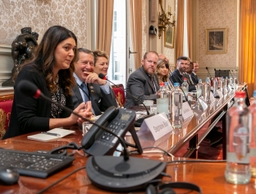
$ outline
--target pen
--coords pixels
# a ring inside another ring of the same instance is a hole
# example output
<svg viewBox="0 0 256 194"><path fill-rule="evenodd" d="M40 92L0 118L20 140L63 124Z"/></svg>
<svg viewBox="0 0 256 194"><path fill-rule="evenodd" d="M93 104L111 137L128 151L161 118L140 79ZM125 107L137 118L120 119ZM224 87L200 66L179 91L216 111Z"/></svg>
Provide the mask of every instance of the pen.
<svg viewBox="0 0 256 194"><path fill-rule="evenodd" d="M40 133L45 134L55 136L60 136L60 134L48 132L42 132Z"/></svg>

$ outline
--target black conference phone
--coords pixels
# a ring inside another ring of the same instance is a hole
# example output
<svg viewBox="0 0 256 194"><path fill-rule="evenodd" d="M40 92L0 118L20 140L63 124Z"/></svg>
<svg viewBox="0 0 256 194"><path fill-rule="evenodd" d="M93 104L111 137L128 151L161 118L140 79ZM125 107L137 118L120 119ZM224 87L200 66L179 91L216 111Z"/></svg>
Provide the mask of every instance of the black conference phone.
<svg viewBox="0 0 256 194"><path fill-rule="evenodd" d="M136 145L128 145L137 148L139 153L142 154L142 149L138 137L134 128L134 123L136 115L135 111L125 109L117 108L113 106L107 109L95 123L104 127L118 135L119 137L124 138L125 134L129 131L131 134ZM119 143L118 138L93 124L89 130L83 138L81 144L84 150L87 154L95 156L104 155L111 155L115 152L117 147Z"/></svg>

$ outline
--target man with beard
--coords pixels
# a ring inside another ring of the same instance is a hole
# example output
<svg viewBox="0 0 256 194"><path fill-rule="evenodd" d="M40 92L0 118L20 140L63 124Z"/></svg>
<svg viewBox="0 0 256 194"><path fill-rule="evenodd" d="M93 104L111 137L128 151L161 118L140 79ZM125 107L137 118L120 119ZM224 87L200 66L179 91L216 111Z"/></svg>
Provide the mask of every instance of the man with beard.
<svg viewBox="0 0 256 194"><path fill-rule="evenodd" d="M155 73L157 64L159 57L158 58L158 53L154 51L150 51L145 53L142 61L142 66L132 73L129 77L127 85L127 89L125 106L123 107L128 108L137 105L141 104L145 100L152 100L156 101L158 95L157 94L160 87L159 86L158 80Z"/></svg>

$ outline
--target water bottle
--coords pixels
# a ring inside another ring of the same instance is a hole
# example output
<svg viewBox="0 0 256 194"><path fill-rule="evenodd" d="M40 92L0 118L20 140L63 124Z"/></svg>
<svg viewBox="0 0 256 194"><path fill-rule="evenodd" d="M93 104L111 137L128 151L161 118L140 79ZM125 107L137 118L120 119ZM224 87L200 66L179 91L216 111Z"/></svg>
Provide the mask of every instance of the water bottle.
<svg viewBox="0 0 256 194"><path fill-rule="evenodd" d="M235 105L228 110L227 117L227 158L225 174L226 181L235 184L245 184L249 182L251 177L250 164L250 124L251 114L245 103L245 98L246 96L244 91L237 91L235 94Z"/></svg>
<svg viewBox="0 0 256 194"><path fill-rule="evenodd" d="M220 91L223 96L225 95L225 91L224 86L225 88L224 83L224 79L222 76L220 79Z"/></svg>
<svg viewBox="0 0 256 194"><path fill-rule="evenodd" d="M230 91L229 84L229 80L227 76L224 80L224 89L226 92L227 95Z"/></svg>
<svg viewBox="0 0 256 194"><path fill-rule="evenodd" d="M238 89L238 85L239 85L237 77L235 76L233 80L234 89L237 90Z"/></svg>
<svg viewBox="0 0 256 194"><path fill-rule="evenodd" d="M182 107L183 99L182 101L183 95L183 94L179 87L179 83L174 83L174 90L172 94L172 123L174 128L180 128L182 127L181 123L182 111Z"/></svg>
<svg viewBox="0 0 256 194"><path fill-rule="evenodd" d="M167 116L169 115L168 102L168 98L167 93L164 82L161 82L160 85L160 95L158 99L157 97L157 112L160 113L165 112Z"/></svg>
<svg viewBox="0 0 256 194"><path fill-rule="evenodd" d="M234 88L233 82L233 78L231 76L229 79L229 86L231 92Z"/></svg>
<svg viewBox="0 0 256 194"><path fill-rule="evenodd" d="M256 177L256 90L254 90L253 97L254 99L252 103L249 108L252 115L251 132L251 140L250 144L251 154L250 160L251 168L252 177Z"/></svg>
<svg viewBox="0 0 256 194"><path fill-rule="evenodd" d="M168 103L169 117L167 118L171 119L172 109L172 94L174 89L172 83L171 86L173 87L170 87L170 83L166 82L165 81L166 92L167 90Z"/></svg>
<svg viewBox="0 0 256 194"><path fill-rule="evenodd" d="M197 98L199 98L203 95L204 87L203 82L202 84L202 79L199 79L198 84L196 86L197 94Z"/></svg>
<svg viewBox="0 0 256 194"><path fill-rule="evenodd" d="M184 95L188 96L189 89L189 85L187 81L187 79L188 78L184 77L183 82L181 85L181 89L183 90L184 94Z"/></svg>
<svg viewBox="0 0 256 194"><path fill-rule="evenodd" d="M209 103L210 102L210 98L211 86L211 82L209 77L207 77L205 82L204 87L203 94L205 102Z"/></svg>
<svg viewBox="0 0 256 194"><path fill-rule="evenodd" d="M218 90L218 80L216 76L213 80L213 94L215 98L219 97L217 90Z"/></svg>

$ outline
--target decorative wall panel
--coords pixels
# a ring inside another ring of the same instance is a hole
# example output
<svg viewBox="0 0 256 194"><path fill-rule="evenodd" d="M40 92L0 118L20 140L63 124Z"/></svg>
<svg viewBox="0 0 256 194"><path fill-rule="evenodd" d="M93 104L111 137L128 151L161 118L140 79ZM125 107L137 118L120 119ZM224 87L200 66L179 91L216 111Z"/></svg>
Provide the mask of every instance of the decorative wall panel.
<svg viewBox="0 0 256 194"><path fill-rule="evenodd" d="M199 47L199 60L200 66L204 66L202 68L206 66L211 67L211 69L216 68L216 69L220 67L228 69L229 68L235 68L236 64L236 56L237 48L236 50L237 38L237 1L233 0L213 0L215 1L209 0L199 0L198 21L199 19L199 43L198 41ZM227 28L227 54L206 54L206 34L205 30L212 28Z"/></svg>
<svg viewBox="0 0 256 194"><path fill-rule="evenodd" d="M64 26L69 29L75 33L78 39L78 46L86 47L87 43L87 39L86 34L87 13L86 8L87 4L85 0L20 0L1 0L0 3L0 44L11 45L12 41L20 34L20 29L27 26L32 28L32 31L39 33L39 39L38 41L39 43L44 33L50 26L55 25L60 25Z"/></svg>

